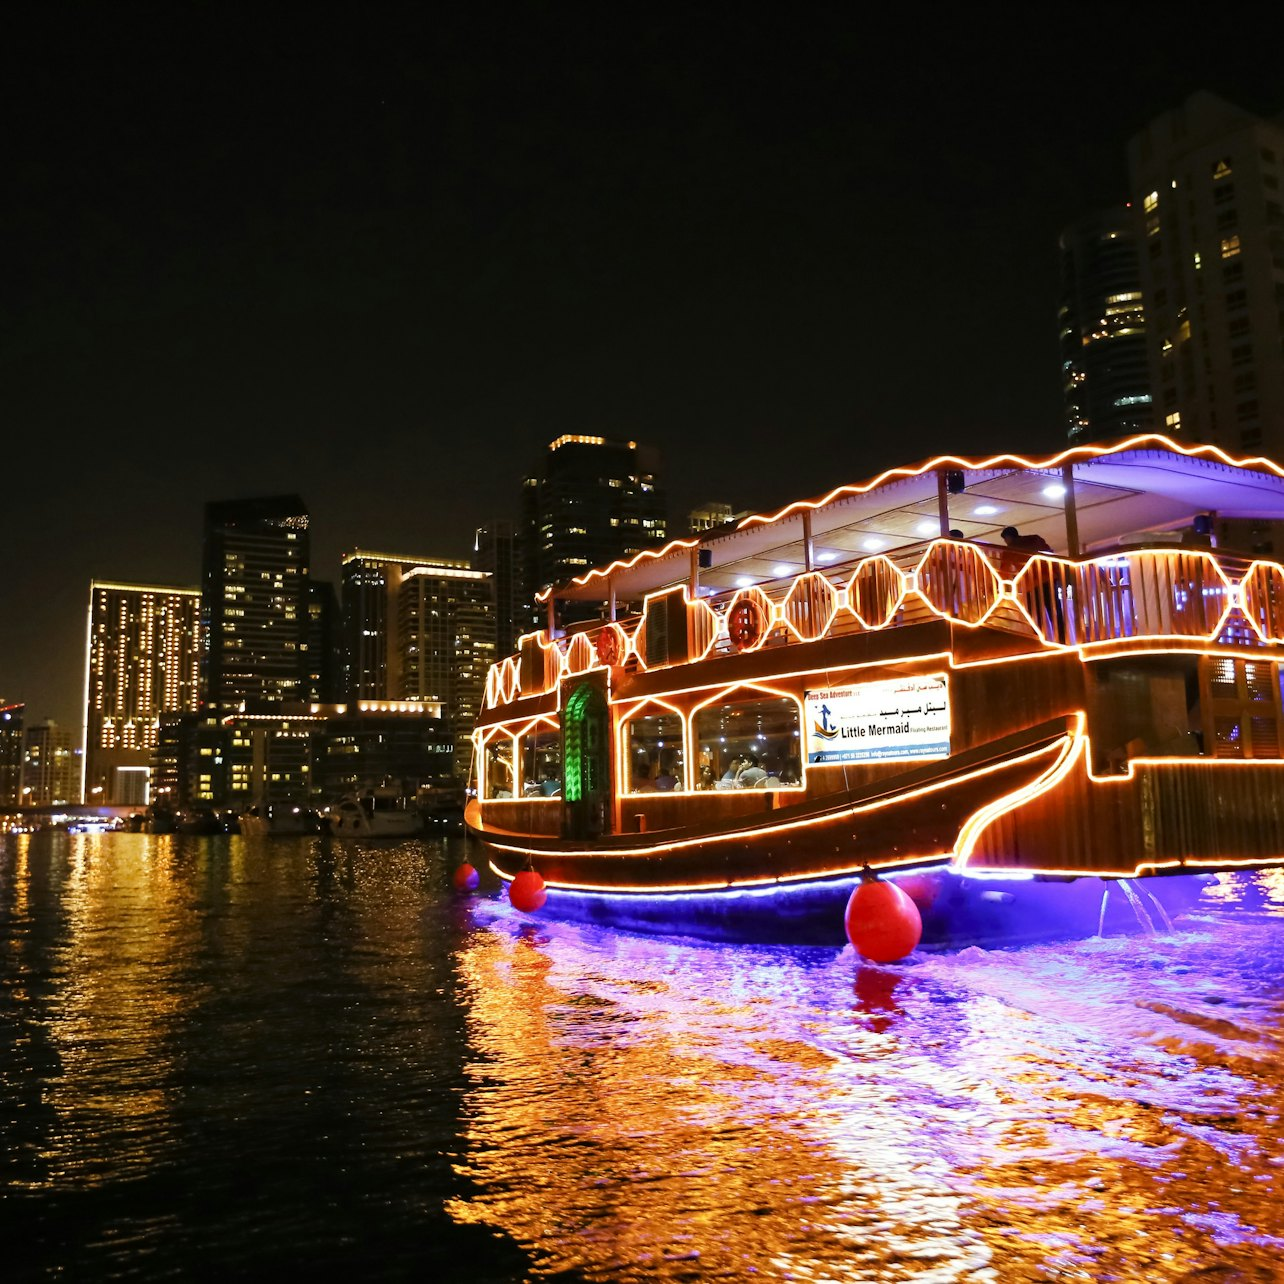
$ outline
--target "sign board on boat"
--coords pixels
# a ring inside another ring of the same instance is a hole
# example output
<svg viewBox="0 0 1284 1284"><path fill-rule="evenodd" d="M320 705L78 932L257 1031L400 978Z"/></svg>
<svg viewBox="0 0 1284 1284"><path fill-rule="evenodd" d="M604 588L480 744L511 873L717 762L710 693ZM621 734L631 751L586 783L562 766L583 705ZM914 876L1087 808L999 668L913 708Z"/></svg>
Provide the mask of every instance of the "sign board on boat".
<svg viewBox="0 0 1284 1284"><path fill-rule="evenodd" d="M805 692L806 750L809 764L948 757L950 752L950 723L947 675L935 674Z"/></svg>

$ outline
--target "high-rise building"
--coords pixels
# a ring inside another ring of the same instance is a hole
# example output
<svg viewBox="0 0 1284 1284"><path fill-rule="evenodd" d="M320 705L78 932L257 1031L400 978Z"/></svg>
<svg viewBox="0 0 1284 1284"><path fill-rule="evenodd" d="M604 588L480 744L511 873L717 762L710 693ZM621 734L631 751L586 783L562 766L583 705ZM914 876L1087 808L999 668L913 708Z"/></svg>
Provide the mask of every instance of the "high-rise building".
<svg viewBox="0 0 1284 1284"><path fill-rule="evenodd" d="M202 624L205 635L201 691L203 701L221 708L267 713L280 704L305 700L308 694L309 596L309 514L299 496L287 495L206 504L205 511L202 594Z"/></svg>
<svg viewBox="0 0 1284 1284"><path fill-rule="evenodd" d="M490 573L494 592L496 654L501 657L514 653L520 636L536 627L533 601L525 586L521 539L511 521L499 520L476 529L471 565L474 569Z"/></svg>
<svg viewBox="0 0 1284 1284"><path fill-rule="evenodd" d="M1136 234L1129 209L1120 207L1081 219L1061 234L1061 299L1059 315L1063 392L1067 433L1072 442L1109 439L1153 428L1141 275Z"/></svg>
<svg viewBox="0 0 1284 1284"><path fill-rule="evenodd" d="M141 585L94 581L90 585L87 638L84 731L84 782L79 794L87 804L129 804L147 801L138 794L156 747L160 716L163 711L191 711L197 708L200 653L200 590L193 588Z"/></svg>
<svg viewBox="0 0 1284 1284"><path fill-rule="evenodd" d="M72 733L51 720L43 724L29 727L25 732L21 793L22 804L29 806L45 806L79 801L81 780L80 751L74 746Z"/></svg>
<svg viewBox="0 0 1284 1284"><path fill-rule="evenodd" d="M1172 435L1215 443L1235 452L1258 452L1284 458L1284 123L1262 119L1205 91L1153 121L1129 142L1129 166L1133 213L1138 222L1152 389L1156 398L1156 426Z"/></svg>
<svg viewBox="0 0 1284 1284"><path fill-rule="evenodd" d="M21 703L7 703L0 700L0 807L13 807L21 804L22 772L24 748L24 719L25 705Z"/></svg>
<svg viewBox="0 0 1284 1284"><path fill-rule="evenodd" d="M689 512L688 517L689 531L694 534L729 524L736 516L731 504L720 501L709 501Z"/></svg>
<svg viewBox="0 0 1284 1284"><path fill-rule="evenodd" d="M596 436L564 435L551 442L538 472L524 479L523 514L527 588L532 594L551 584L563 582L594 568L663 544L668 539L665 497L657 482L658 463L655 453L632 442L619 442Z"/></svg>
<svg viewBox="0 0 1284 1284"><path fill-rule="evenodd" d="M349 674L348 699L440 702L443 717L455 738L455 765L461 778L468 774L471 749L470 735L484 696L486 676L496 654L492 577L461 560L401 557L359 550L343 557L343 605Z"/></svg>
<svg viewBox="0 0 1284 1284"><path fill-rule="evenodd" d="M339 644L340 624L339 606L334 586L331 582L309 580L307 592L308 622L308 638L306 659L305 690L307 700L311 702L330 702L338 699L341 693L342 672L341 649Z"/></svg>
<svg viewBox="0 0 1284 1284"><path fill-rule="evenodd" d="M389 785L413 798L452 779L454 746L438 705L426 702L361 701L344 704L312 704L270 714L221 713L206 709L193 713L163 715L154 778L153 805L171 814L187 808L237 813L252 804L279 803L325 805L348 793Z"/></svg>

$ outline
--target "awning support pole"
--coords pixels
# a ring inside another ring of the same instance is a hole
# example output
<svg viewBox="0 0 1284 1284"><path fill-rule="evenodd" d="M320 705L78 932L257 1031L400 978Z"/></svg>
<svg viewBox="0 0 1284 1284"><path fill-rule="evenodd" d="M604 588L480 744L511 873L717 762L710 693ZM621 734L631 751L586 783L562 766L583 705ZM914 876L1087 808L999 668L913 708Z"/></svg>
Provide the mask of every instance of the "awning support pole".
<svg viewBox="0 0 1284 1284"><path fill-rule="evenodd" d="M1065 488L1064 505L1067 551L1069 557L1077 559L1080 555L1080 546L1072 465L1068 461L1062 465L1062 475Z"/></svg>

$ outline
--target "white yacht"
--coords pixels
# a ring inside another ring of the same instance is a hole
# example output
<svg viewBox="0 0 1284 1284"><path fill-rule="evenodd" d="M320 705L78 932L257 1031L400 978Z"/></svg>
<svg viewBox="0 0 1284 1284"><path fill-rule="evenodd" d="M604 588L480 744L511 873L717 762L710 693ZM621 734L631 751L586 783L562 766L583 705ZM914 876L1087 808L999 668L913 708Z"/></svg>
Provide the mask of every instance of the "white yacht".
<svg viewBox="0 0 1284 1284"><path fill-rule="evenodd" d="M331 833L340 836L375 838L400 838L420 834L423 829L423 817L412 802L393 791L376 790L346 796L329 809L328 820Z"/></svg>

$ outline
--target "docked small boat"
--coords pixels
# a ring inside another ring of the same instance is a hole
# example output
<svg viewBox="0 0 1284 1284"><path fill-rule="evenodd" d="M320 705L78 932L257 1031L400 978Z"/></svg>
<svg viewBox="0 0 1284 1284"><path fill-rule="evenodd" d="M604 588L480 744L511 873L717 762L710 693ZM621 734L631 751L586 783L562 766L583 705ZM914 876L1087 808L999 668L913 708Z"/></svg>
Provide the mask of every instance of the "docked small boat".
<svg viewBox="0 0 1284 1284"><path fill-rule="evenodd" d="M921 908L925 944L997 943L1101 930L1118 921L1163 923L1200 893L1211 871L1284 864L1284 787L1280 663L1284 634L1284 568L1271 551L1272 523L1284 523L1284 471L1272 462L1149 435L1040 457L936 458L591 571L545 593L549 624L492 668L474 738L479 790L465 818L503 880L532 869L546 886L548 912L639 929L735 939L842 941L844 905L863 874L900 880ZM556 602L598 603L600 620L557 628Z"/></svg>
<svg viewBox="0 0 1284 1284"><path fill-rule="evenodd" d="M239 814L240 832L244 835L257 837L277 835L294 836L315 833L320 829L319 817L315 811L301 804L287 803L264 803L251 805Z"/></svg>
<svg viewBox="0 0 1284 1284"><path fill-rule="evenodd" d="M404 838L422 833L424 827L422 815L412 802L393 791L375 790L359 794L347 795L329 809L328 820L330 832L338 836L369 838Z"/></svg>

